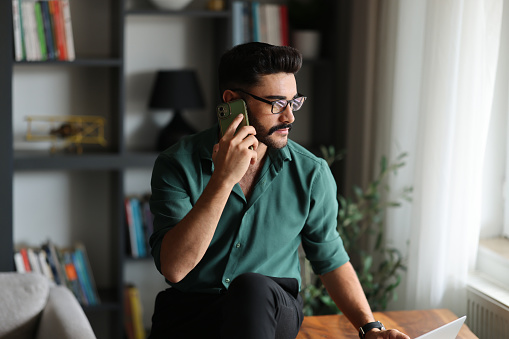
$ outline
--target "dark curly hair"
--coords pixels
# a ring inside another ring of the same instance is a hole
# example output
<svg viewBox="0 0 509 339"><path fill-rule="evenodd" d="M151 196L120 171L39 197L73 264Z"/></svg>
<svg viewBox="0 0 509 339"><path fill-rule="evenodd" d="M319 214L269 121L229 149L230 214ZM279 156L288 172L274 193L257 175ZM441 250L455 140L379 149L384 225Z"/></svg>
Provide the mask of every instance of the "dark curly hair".
<svg viewBox="0 0 509 339"><path fill-rule="evenodd" d="M258 84L261 76L266 75L280 73L287 73L296 74L300 69L302 65L302 56L300 52L293 47L285 46L276 46L265 43L255 42L251 42L236 46L224 53L220 60L218 71L219 88L221 98L225 90L239 88L248 88Z"/></svg>

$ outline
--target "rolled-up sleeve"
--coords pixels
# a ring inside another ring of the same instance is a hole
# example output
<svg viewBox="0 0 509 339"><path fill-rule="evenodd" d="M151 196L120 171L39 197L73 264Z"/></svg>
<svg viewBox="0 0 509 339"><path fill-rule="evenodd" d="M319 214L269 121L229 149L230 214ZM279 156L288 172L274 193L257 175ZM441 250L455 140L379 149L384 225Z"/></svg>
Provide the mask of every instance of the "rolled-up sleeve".
<svg viewBox="0 0 509 339"><path fill-rule="evenodd" d="M154 217L153 222L154 231L150 238L151 253L154 258L155 266L160 272L160 257L161 243L163 238L166 233L185 217L192 208L189 193L182 187L185 187L181 170L179 164L163 153L158 156L154 165L151 181L151 187L152 193L150 201L150 205L151 211Z"/></svg>
<svg viewBox="0 0 509 339"><path fill-rule="evenodd" d="M349 261L349 257L344 248L342 240L337 231L338 205L336 184L331 172L326 162L322 161L320 169L314 178L311 189L310 211L302 235L302 244L307 258L310 262L314 272L321 275L331 271Z"/></svg>

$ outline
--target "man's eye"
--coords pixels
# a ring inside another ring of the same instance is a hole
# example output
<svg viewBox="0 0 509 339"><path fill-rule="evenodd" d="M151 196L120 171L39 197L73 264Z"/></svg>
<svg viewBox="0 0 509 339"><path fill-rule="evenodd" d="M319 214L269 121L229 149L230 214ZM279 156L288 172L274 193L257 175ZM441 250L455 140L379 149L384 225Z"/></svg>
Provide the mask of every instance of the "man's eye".
<svg viewBox="0 0 509 339"><path fill-rule="evenodd" d="M278 108L285 108L287 104L286 100L279 100L275 102L274 101L274 106Z"/></svg>

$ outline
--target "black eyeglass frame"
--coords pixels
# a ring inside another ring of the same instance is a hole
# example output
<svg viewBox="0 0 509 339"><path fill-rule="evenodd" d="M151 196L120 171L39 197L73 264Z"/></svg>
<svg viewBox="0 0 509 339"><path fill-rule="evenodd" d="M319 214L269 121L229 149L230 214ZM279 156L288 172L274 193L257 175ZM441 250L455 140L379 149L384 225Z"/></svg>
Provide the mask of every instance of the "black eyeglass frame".
<svg viewBox="0 0 509 339"><path fill-rule="evenodd" d="M271 105L271 113L274 114L279 114L285 111L289 104L292 103L292 111L298 111L302 106L307 98L307 97L299 93L297 93L297 97L293 99L290 100L282 99L271 101L260 97L239 88L231 90L234 91L238 91L246 94L257 100ZM281 109L281 111L275 113L274 110L274 105L278 102L283 102L281 101L286 101L286 105ZM302 101L297 109L293 108L296 103L297 103L296 99L302 99Z"/></svg>

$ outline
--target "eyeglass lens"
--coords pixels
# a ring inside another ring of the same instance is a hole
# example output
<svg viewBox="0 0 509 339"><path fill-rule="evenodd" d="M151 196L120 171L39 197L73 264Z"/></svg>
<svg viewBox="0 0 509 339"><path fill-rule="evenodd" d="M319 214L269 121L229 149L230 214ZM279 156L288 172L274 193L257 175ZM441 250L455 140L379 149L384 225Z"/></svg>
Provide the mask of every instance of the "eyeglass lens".
<svg viewBox="0 0 509 339"><path fill-rule="evenodd" d="M286 109L287 105L290 105L292 111L296 111L300 109L302 106L306 98L304 97L300 97L290 100L282 100L274 101L272 104L272 113L276 114L280 113Z"/></svg>

